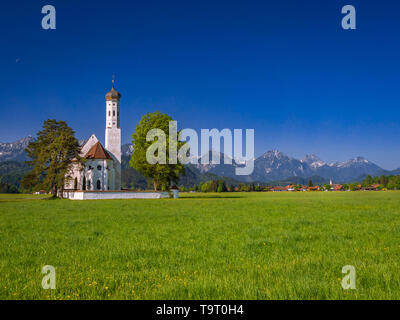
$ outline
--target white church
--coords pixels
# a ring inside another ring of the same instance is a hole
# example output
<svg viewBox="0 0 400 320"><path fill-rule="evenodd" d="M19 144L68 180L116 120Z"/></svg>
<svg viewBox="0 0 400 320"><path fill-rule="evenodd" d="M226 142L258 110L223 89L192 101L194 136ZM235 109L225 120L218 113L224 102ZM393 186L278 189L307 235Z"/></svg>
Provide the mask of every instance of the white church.
<svg viewBox="0 0 400 320"><path fill-rule="evenodd" d="M112 85L112 89L105 94L106 105L105 148L93 133L82 146L80 156L86 160L83 166L77 163L73 164L72 168L65 185L64 197L77 200L104 199L156 198L160 198L169 197L168 193L162 192L135 192L121 189L121 139L120 116L120 106L121 94L115 89L113 80Z"/></svg>

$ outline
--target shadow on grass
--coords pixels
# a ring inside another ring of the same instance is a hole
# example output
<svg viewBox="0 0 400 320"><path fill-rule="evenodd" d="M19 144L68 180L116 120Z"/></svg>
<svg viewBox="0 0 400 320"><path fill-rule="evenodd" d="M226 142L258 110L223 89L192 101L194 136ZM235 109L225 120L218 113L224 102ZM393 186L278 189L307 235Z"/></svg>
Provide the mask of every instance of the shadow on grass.
<svg viewBox="0 0 400 320"><path fill-rule="evenodd" d="M40 200L62 200L62 198L50 196L50 197L39 199Z"/></svg>

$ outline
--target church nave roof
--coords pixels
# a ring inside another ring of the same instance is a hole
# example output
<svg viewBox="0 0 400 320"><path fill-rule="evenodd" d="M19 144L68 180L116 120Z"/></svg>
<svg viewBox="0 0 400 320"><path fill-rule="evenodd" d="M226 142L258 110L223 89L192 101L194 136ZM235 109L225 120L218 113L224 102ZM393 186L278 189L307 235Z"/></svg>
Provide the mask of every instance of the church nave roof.
<svg viewBox="0 0 400 320"><path fill-rule="evenodd" d="M97 143L93 145L90 149L84 156L87 159L112 159L110 155L104 148L99 141Z"/></svg>

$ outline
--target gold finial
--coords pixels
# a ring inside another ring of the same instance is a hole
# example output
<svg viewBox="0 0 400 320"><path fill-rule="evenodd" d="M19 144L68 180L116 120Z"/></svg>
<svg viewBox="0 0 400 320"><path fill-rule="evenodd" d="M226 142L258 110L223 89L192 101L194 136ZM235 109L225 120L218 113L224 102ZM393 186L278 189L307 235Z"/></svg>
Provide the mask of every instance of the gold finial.
<svg viewBox="0 0 400 320"><path fill-rule="evenodd" d="M112 86L114 89L115 76L116 75L112 75Z"/></svg>

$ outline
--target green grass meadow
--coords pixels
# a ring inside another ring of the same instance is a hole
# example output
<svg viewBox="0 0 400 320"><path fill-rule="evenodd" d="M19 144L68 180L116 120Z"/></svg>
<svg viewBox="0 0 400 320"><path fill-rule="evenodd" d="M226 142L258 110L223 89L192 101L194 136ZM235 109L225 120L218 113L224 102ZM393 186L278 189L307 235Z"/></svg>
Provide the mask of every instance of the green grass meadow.
<svg viewBox="0 0 400 320"><path fill-rule="evenodd" d="M78 201L64 200L45 200L43 196L23 195L0 195L0 299L400 299L400 192L341 192L185 194L179 199ZM346 265L353 265L357 271L356 290L344 290L341 285L342 269ZM44 290L41 285L43 275L41 271L44 264L56 267L56 290Z"/></svg>

